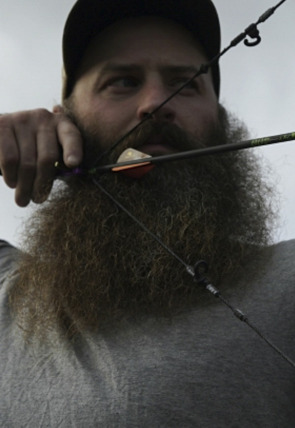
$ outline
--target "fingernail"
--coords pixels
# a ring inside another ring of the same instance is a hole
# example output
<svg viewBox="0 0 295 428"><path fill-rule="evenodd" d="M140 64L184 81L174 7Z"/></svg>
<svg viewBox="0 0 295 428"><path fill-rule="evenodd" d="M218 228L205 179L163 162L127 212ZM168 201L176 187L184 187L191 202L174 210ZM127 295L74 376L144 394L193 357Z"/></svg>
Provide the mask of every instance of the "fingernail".
<svg viewBox="0 0 295 428"><path fill-rule="evenodd" d="M70 166L77 166L79 164L79 160L77 156L73 155L69 155L67 158L67 165Z"/></svg>

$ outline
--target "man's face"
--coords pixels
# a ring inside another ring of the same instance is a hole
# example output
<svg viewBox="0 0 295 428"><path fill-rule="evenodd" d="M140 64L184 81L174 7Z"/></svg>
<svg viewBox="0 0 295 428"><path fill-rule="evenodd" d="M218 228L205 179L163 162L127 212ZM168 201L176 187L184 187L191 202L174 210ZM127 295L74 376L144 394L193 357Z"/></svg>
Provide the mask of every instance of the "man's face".
<svg viewBox="0 0 295 428"><path fill-rule="evenodd" d="M198 289L193 281L188 281L188 274L157 242L114 204L92 181L90 177L73 177L62 190L58 188L49 201L29 221L26 238L27 247L19 269L19 278L12 297L13 307L23 328L30 334L44 337L56 322L70 331L92 328L96 329L112 320L119 321L124 317L152 314L169 315L203 303ZM178 163L167 163L157 166L140 180L133 180L118 174L106 174L99 177L100 184L173 251L190 265L202 258L209 263L211 280L218 285L226 273L233 271L253 247L247 247L248 243L265 243L268 237L269 203L264 203L267 190L260 178L259 169L254 159L244 152L236 152L222 156L211 156ZM89 155L106 148L137 124L195 72L206 59L201 49L186 30L169 21L152 18L139 18L117 23L95 39L87 51L78 73L72 99L66 105L69 114L79 126ZM210 75L203 75L156 113L154 120L149 120L125 142L150 154L157 154L204 145L209 146L219 142L228 144L247 138L240 121L234 120L232 124L223 109L219 110Z"/></svg>
<svg viewBox="0 0 295 428"><path fill-rule="evenodd" d="M146 115L152 111L195 73L207 60L200 45L187 30L172 21L154 17L141 17L121 21L109 27L93 40L86 52L79 70L73 93L75 113L85 128L97 137L101 144L100 149L105 149L140 122ZM217 100L210 73L199 77L164 106L155 115L155 120L176 125L197 139L203 136L217 121ZM142 148L144 152L157 155L174 151L162 138L155 138Z"/></svg>

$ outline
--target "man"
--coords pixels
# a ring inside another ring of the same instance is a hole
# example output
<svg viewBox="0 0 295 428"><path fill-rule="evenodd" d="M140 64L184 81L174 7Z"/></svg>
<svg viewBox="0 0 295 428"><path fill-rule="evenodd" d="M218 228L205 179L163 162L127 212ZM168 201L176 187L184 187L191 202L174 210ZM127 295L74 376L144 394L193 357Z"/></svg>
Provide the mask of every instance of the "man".
<svg viewBox="0 0 295 428"><path fill-rule="evenodd" d="M235 154L167 164L151 169L138 180L122 174L89 174L69 177L59 184L28 224L23 250L19 251L1 241L1 375L0 416L1 426L218 427L290 427L295 419L293 369L250 331L230 316L220 302L209 295L188 274L181 261L189 267L204 258L209 265L212 282L237 304L293 358L294 299L292 293L294 242L267 247L273 215L269 200L272 191L263 183L256 160L247 154ZM130 147L149 155L165 154L244 139L247 133L244 126L231 117L218 102L220 80L218 65L188 84L158 110L159 106L191 78L200 67L217 54L220 48L220 34L218 17L211 0L164 2L79 0L70 14L64 31L64 62L65 70L63 103L51 113L41 110L4 115L0 121L0 166L7 185L16 189L16 202L23 207L31 200L41 203L47 199L56 173L55 162L62 159L66 167L92 171L98 164L115 162L123 150Z"/></svg>

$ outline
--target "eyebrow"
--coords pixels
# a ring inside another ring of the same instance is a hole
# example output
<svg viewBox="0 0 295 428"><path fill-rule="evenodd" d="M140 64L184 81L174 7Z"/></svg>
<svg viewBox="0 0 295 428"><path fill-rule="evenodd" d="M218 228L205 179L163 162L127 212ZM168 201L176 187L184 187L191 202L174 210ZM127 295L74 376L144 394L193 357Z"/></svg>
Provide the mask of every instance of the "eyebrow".
<svg viewBox="0 0 295 428"><path fill-rule="evenodd" d="M180 74L181 73L189 73L193 75L197 73L199 70L199 68L191 65L167 65L167 66L160 67L165 71L169 71L168 72Z"/></svg>
<svg viewBox="0 0 295 428"><path fill-rule="evenodd" d="M121 72L140 71L146 67L137 64L129 63L125 64L115 63L106 63L101 69L99 74L102 75L109 72ZM159 67L160 71L167 72L176 73L180 74L181 73L189 73L193 75L199 71L199 68L191 65L180 65L166 64L168 65L163 65Z"/></svg>
<svg viewBox="0 0 295 428"><path fill-rule="evenodd" d="M109 73L140 73L145 67L136 63L123 63L107 62L99 71L96 79L95 80L95 87L103 77ZM175 75L184 74L189 74L188 80L198 73L200 67L195 66L191 65L167 64L162 64L159 68L162 73ZM204 74L200 74L197 78L200 84L204 86Z"/></svg>

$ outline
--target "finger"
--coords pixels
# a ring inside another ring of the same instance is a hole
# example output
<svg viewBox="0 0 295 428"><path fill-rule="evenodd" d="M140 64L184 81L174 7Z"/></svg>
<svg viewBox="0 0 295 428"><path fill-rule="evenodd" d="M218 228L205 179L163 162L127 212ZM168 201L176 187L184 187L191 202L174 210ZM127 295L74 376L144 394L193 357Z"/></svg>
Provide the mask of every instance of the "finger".
<svg viewBox="0 0 295 428"><path fill-rule="evenodd" d="M7 120L2 117L0 125L0 169L2 173L4 179L7 185L11 188L15 188L17 184L17 172L19 161L19 152L14 132Z"/></svg>
<svg viewBox="0 0 295 428"><path fill-rule="evenodd" d="M59 122L57 126L57 133L59 141L63 149L63 161L67 167L71 168L77 166L82 162L83 156L83 143L81 135L77 127L67 118L63 114L63 118Z"/></svg>
<svg viewBox="0 0 295 428"><path fill-rule="evenodd" d="M24 207L28 205L31 199L33 190L34 182L36 171L36 145L35 138L34 134L29 131L26 127L19 127L16 131L16 138L19 143L19 154L20 158L19 161L17 182L15 194L15 201L19 206Z"/></svg>
<svg viewBox="0 0 295 428"><path fill-rule="evenodd" d="M42 127L37 134L37 166L32 198L35 203L41 203L46 200L51 190L54 178L56 173L55 164L59 157L59 145L55 129L51 127Z"/></svg>

